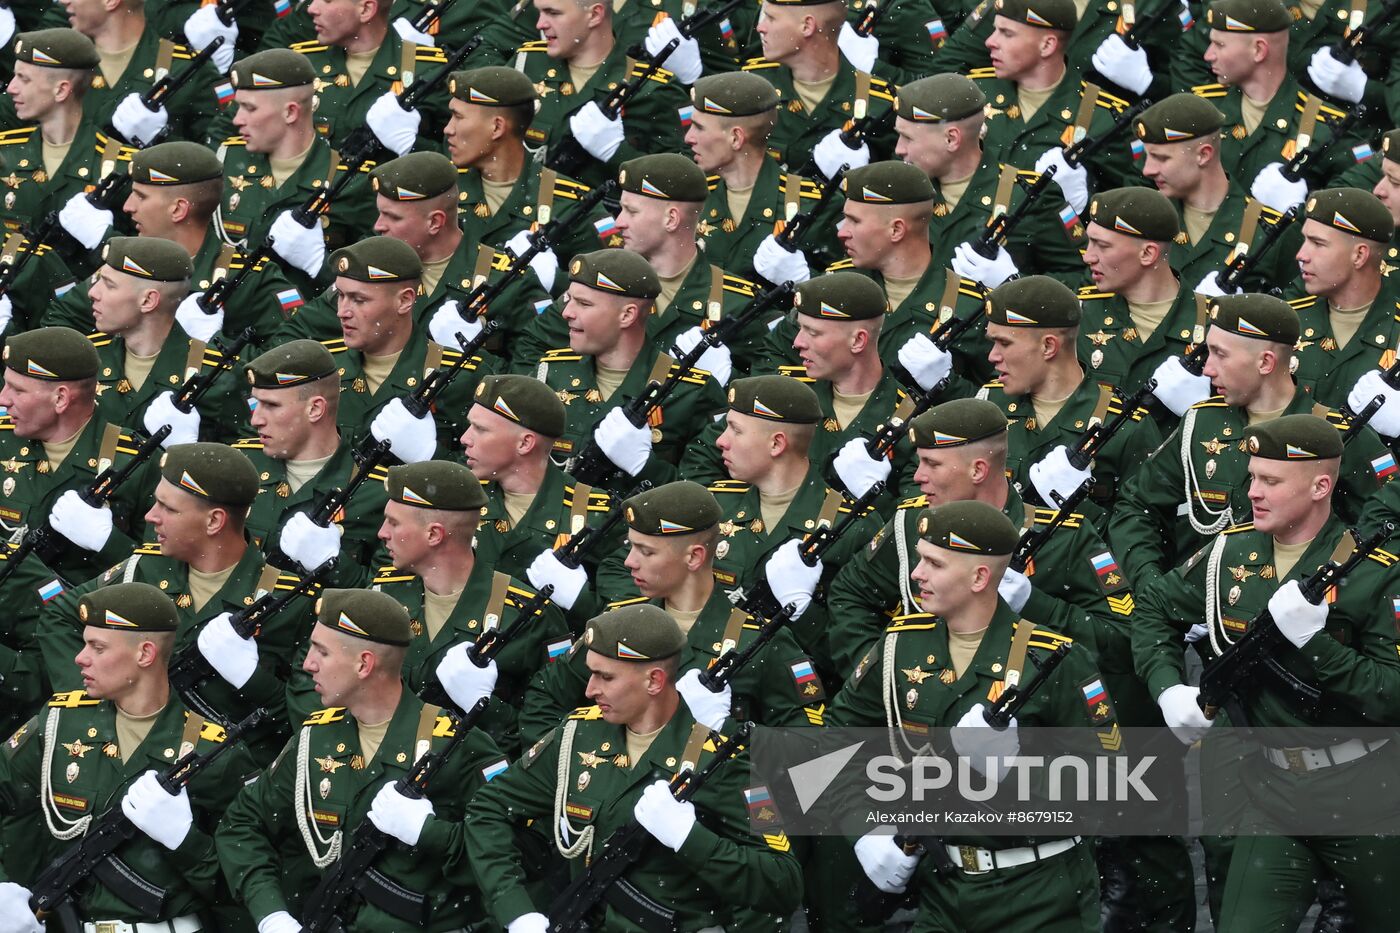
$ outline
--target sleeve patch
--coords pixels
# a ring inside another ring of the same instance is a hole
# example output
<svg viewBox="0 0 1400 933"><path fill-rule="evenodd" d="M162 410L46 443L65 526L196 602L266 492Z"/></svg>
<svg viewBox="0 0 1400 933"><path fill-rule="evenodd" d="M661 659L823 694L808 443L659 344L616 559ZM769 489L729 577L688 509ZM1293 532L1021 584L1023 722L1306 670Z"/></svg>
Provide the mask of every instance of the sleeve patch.
<svg viewBox="0 0 1400 933"><path fill-rule="evenodd" d="M798 697L804 704L821 703L825 698L824 689L810 659L805 658L789 665L790 670L793 677Z"/></svg>
<svg viewBox="0 0 1400 933"><path fill-rule="evenodd" d="M1096 725L1104 723L1114 718L1114 711L1111 699L1100 677L1096 676L1079 685L1081 690L1091 722Z"/></svg>

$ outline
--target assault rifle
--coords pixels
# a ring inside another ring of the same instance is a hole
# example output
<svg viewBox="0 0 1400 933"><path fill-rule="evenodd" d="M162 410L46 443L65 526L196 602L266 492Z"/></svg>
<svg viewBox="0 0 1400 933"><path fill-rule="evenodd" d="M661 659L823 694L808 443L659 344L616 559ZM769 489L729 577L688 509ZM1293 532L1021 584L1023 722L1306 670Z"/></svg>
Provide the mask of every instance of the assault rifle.
<svg viewBox="0 0 1400 933"><path fill-rule="evenodd" d="M1302 215L1297 206L1284 212L1262 235L1257 246L1249 248L1247 252L1241 253L1237 250L1223 273L1218 276L1219 283L1226 293L1233 294L1240 290L1244 278L1256 269L1269 249L1280 239L1289 226L1298 221Z"/></svg>
<svg viewBox="0 0 1400 933"><path fill-rule="evenodd" d="M1375 35L1385 29L1400 11L1400 0L1386 0L1377 15L1368 23L1359 24L1354 28L1349 29L1343 37L1331 46L1332 56L1344 65L1355 61L1358 51Z"/></svg>
<svg viewBox="0 0 1400 933"><path fill-rule="evenodd" d="M1341 141L1353 127L1365 116L1367 109L1365 105L1358 103L1353 106L1342 120L1333 126L1329 126L1329 135L1326 141L1311 145L1298 152L1282 166L1281 172L1286 179L1292 182L1302 180L1304 172Z"/></svg>

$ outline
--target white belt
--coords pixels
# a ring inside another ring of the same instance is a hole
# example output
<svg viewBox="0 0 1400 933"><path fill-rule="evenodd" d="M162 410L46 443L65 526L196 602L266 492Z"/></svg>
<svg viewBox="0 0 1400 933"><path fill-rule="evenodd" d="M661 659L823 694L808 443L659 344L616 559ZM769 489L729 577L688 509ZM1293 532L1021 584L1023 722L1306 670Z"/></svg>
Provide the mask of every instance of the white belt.
<svg viewBox="0 0 1400 933"><path fill-rule="evenodd" d="M971 846L945 846L951 861L967 874L982 874L995 870L1015 867L1032 863L1067 852L1082 841L1081 835L1069 838L1055 840L1035 846L995 850L984 849Z"/></svg>
<svg viewBox="0 0 1400 933"><path fill-rule="evenodd" d="M197 933L204 927L197 914L190 914L164 921L131 923L119 920L86 922L82 925L83 933Z"/></svg>
<svg viewBox="0 0 1400 933"><path fill-rule="evenodd" d="M1367 742L1360 739L1352 739L1336 745L1320 748L1295 747L1281 748L1263 748L1265 756L1276 767L1295 773L1306 773L1337 765L1345 764L1357 760L1388 743L1388 738Z"/></svg>

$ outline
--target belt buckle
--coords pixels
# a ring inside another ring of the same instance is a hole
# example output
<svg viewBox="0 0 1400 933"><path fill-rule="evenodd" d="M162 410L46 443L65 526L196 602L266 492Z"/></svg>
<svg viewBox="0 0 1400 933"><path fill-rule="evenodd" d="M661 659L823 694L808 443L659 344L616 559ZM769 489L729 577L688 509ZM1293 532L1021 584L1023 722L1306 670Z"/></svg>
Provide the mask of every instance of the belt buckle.
<svg viewBox="0 0 1400 933"><path fill-rule="evenodd" d="M982 871L978 857L978 848L974 846L960 845L958 848L962 869L969 872L978 872Z"/></svg>
<svg viewBox="0 0 1400 933"><path fill-rule="evenodd" d="M1301 747L1286 747L1281 750L1288 770L1295 773L1307 773L1310 769L1303 753L1309 749Z"/></svg>
<svg viewBox="0 0 1400 933"><path fill-rule="evenodd" d="M104 921L93 923L93 933L121 933L118 922L114 921Z"/></svg>

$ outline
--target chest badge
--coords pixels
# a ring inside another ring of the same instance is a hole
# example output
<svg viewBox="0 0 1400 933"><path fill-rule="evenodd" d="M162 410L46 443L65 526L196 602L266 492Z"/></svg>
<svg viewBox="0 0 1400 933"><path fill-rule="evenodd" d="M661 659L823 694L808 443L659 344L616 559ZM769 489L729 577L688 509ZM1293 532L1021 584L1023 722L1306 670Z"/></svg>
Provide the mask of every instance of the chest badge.
<svg viewBox="0 0 1400 933"><path fill-rule="evenodd" d="M921 685L924 681L935 674L931 671L923 671L921 666L916 665L913 669L902 669L902 672L910 682L917 685Z"/></svg>
<svg viewBox="0 0 1400 933"><path fill-rule="evenodd" d="M70 762L65 769L65 774L66 780L70 783L75 782L79 776L80 770L79 766L77 762Z"/></svg>
<svg viewBox="0 0 1400 933"><path fill-rule="evenodd" d="M86 745L80 739L71 743L61 743L63 748L74 758L83 758L87 752L94 750L95 746Z"/></svg>
<svg viewBox="0 0 1400 933"><path fill-rule="evenodd" d="M318 786L318 792L323 800L329 797L331 789L331 782L329 778L322 778Z"/></svg>
<svg viewBox="0 0 1400 933"><path fill-rule="evenodd" d="M912 710L916 707L918 699L918 692L917 688L911 687L905 695L905 702L907 709Z"/></svg>
<svg viewBox="0 0 1400 933"><path fill-rule="evenodd" d="M576 783L577 790L581 792L585 790L591 781L591 771L585 770L579 774Z"/></svg>
<svg viewBox="0 0 1400 933"><path fill-rule="evenodd" d="M314 759L320 768L322 772L333 774L346 764L327 755L326 757Z"/></svg>

